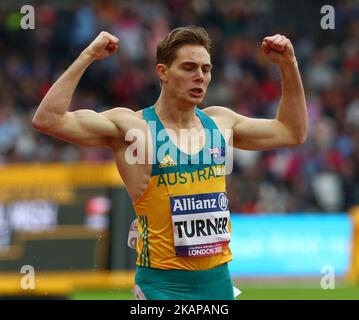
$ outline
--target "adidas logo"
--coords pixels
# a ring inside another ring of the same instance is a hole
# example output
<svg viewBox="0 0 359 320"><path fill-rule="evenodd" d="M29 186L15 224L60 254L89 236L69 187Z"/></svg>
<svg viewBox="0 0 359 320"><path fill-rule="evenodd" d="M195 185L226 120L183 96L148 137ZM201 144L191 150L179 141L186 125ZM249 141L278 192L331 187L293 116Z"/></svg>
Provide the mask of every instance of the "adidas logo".
<svg viewBox="0 0 359 320"><path fill-rule="evenodd" d="M171 155L166 155L160 163L159 166L161 168L176 166L178 165L174 162L174 160L169 156Z"/></svg>

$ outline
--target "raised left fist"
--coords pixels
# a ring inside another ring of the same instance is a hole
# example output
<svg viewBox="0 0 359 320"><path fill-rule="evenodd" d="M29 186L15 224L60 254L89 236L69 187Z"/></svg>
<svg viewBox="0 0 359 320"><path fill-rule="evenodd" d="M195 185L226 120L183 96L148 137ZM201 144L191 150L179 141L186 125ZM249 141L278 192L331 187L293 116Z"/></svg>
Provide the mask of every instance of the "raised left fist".
<svg viewBox="0 0 359 320"><path fill-rule="evenodd" d="M292 45L290 40L284 36L279 34L273 36L265 37L262 42L262 47L263 51L268 58L274 63L276 63L280 65L283 64L295 62L295 58L294 49Z"/></svg>

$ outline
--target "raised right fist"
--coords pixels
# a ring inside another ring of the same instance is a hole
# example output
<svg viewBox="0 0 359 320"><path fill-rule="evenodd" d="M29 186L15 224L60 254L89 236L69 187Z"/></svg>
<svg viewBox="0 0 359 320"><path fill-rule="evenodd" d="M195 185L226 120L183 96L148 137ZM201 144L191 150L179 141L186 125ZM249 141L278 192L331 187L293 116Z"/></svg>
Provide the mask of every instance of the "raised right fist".
<svg viewBox="0 0 359 320"><path fill-rule="evenodd" d="M116 37L107 32L103 31L90 43L90 45L83 52L89 55L95 60L101 60L115 53L118 49L119 39Z"/></svg>

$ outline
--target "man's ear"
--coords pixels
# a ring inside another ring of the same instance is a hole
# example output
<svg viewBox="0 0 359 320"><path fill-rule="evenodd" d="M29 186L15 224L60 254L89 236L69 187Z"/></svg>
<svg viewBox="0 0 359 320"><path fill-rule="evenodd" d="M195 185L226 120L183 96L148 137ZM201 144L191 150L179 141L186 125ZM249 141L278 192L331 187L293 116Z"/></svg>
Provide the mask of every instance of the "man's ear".
<svg viewBox="0 0 359 320"><path fill-rule="evenodd" d="M161 82L167 82L167 77L168 69L167 65L163 64L157 64L156 67L156 71L159 77Z"/></svg>

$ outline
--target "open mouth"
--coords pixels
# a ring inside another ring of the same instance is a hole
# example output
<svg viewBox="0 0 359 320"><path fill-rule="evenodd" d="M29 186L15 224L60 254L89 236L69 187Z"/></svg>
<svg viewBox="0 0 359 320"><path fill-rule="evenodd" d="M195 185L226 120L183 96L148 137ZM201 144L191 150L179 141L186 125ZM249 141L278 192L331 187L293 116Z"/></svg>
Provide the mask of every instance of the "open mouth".
<svg viewBox="0 0 359 320"><path fill-rule="evenodd" d="M190 89L191 94L194 96L199 97L203 95L203 89L199 88L194 88Z"/></svg>

